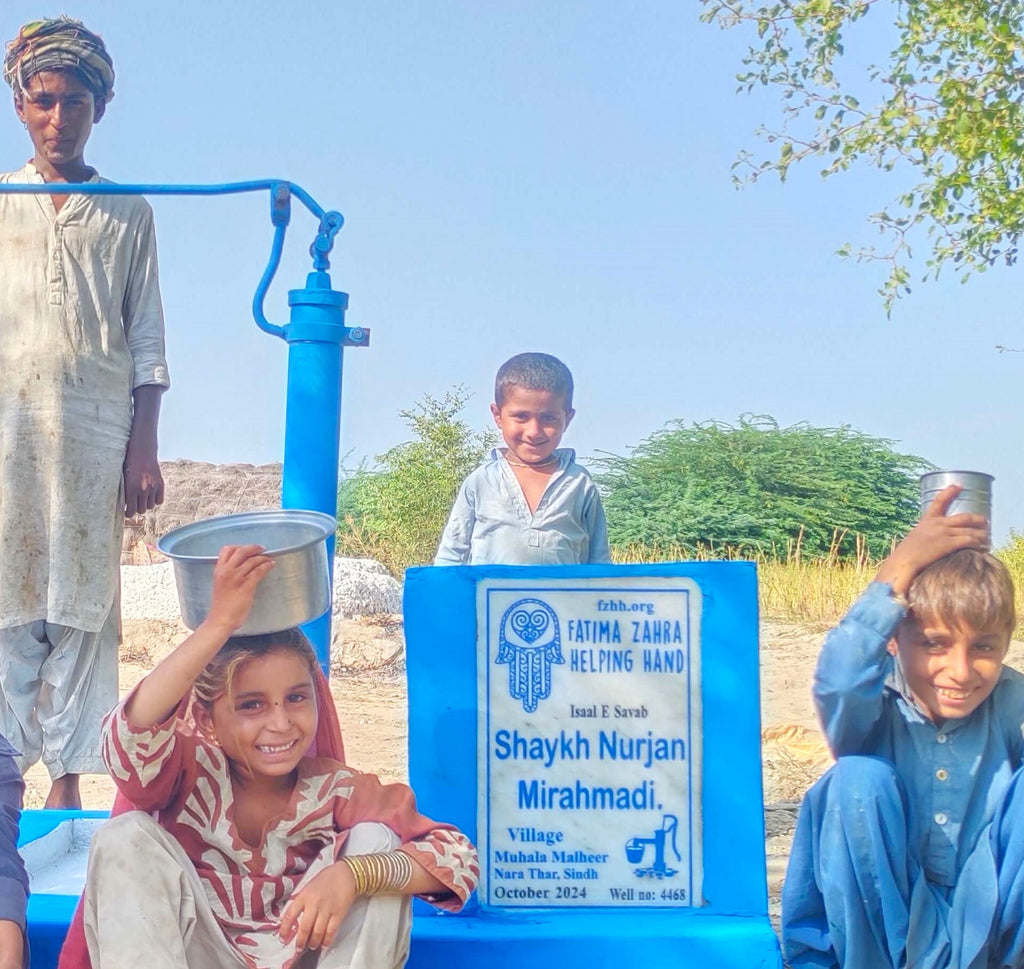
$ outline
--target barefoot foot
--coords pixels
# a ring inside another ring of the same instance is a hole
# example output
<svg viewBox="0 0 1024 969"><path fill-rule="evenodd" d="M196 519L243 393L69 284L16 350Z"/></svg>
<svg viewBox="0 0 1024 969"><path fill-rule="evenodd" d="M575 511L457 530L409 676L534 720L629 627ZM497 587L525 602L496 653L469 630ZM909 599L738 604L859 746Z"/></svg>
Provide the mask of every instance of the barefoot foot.
<svg viewBox="0 0 1024 969"><path fill-rule="evenodd" d="M82 806L79 784L79 775L73 774L67 774L52 781L51 788L44 805L44 809L71 810L80 810Z"/></svg>

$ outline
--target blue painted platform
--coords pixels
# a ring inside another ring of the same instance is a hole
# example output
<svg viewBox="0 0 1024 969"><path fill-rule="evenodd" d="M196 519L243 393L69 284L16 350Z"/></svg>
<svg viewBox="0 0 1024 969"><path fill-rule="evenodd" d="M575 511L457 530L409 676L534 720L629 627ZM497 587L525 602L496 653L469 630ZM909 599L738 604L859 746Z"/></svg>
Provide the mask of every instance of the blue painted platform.
<svg viewBox="0 0 1024 969"><path fill-rule="evenodd" d="M404 603L409 693L410 780L424 813L453 822L475 840L478 821L479 681L477 635L477 584L484 579L579 579L633 576L685 576L695 581L702 592L701 653L703 724L703 906L669 909L482 910L474 904L460 915L439 915L418 907L411 968L486 966L490 969L514 969L534 965L556 965L561 969L625 966L679 967L683 969L782 969L779 946L768 917L761 772L757 584L754 563L710 562L627 566L419 568L407 572Z"/></svg>
<svg viewBox="0 0 1024 969"><path fill-rule="evenodd" d="M79 898L79 892L69 894L37 893L30 897L28 907L28 931L31 956L31 969L54 969L65 936ZM21 815L19 846L23 847L54 832L61 824L82 819L102 819L107 817L107 812L97 811L72 811L26 810Z"/></svg>
<svg viewBox="0 0 1024 969"><path fill-rule="evenodd" d="M433 909L417 901L409 969L432 969L443 966L453 969L518 966L531 959L552 960L559 966L577 966L580 932L596 938L607 934L610 918L614 927L614 944L603 945L599 958L587 965L599 969L632 965L637 945L686 946L689 957L706 966L720 965L723 945L731 945L756 960L747 964L748 969L772 969L778 965L777 948L758 931L750 932L749 920L726 917L704 917L698 922L685 924L663 918L663 913L618 913L518 914L513 918L436 916ZM34 894L28 904L31 969L54 969L78 899L78 894ZM64 822L106 818L106 812L47 811L32 810L22 813L21 845L48 835ZM672 929L684 928L682 935Z"/></svg>
<svg viewBox="0 0 1024 969"><path fill-rule="evenodd" d="M563 967L578 966L580 932L592 938L608 936L610 917L614 926L613 944L603 944L600 954L586 964L597 969L637 965L634 959L638 946L686 946L687 965L720 966L724 946L733 946L753 961L745 963L745 969L775 969L779 965L777 946L747 919L715 915L684 923L663 918L663 913L579 913L534 915L519 914L514 918L435 916L427 905L417 904L409 969L482 969L486 967L520 967L534 959ZM29 935L33 969L53 969L78 900L78 894L61 895L34 895L29 902ZM22 814L22 844L50 834L61 822L85 818L105 818L106 812L32 811ZM675 961L661 964L660 969L685 963Z"/></svg>
<svg viewBox="0 0 1024 969"><path fill-rule="evenodd" d="M605 910L524 916L418 916L414 921L412 953L408 969L525 969L552 965L563 969L629 969L650 965L651 969L782 969L778 943L766 920L749 916L696 915L661 912L609 912Z"/></svg>

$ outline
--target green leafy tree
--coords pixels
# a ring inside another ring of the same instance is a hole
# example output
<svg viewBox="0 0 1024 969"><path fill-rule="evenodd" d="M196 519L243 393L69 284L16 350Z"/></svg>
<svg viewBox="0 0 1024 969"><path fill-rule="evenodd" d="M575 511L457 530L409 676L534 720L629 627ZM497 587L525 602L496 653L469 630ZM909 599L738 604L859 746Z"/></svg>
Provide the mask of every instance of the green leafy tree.
<svg viewBox="0 0 1024 969"><path fill-rule="evenodd" d="M362 467L342 483L339 493L339 545L346 554L371 555L399 576L407 566L430 563L460 484L497 440L495 432L474 432L459 416L471 394L459 385L439 399L426 395L414 407L398 412L414 433L415 439L398 445L376 458L375 468Z"/></svg>
<svg viewBox="0 0 1024 969"><path fill-rule="evenodd" d="M741 91L762 86L779 91L784 106L781 124L758 130L771 146L765 159L743 151L737 164L739 180L753 181L770 172L784 179L791 165L813 157L824 162L822 176L830 176L860 162L905 173L910 186L872 218L890 241L883 250L841 248L841 254L887 261L890 274L880 290L887 309L908 289L910 242L921 234L931 247L924 279L935 276L947 264L966 277L998 263L1015 264L1024 219L1024 5L1017 0L703 0L702 20L750 30L751 42L738 77ZM873 22L883 18L888 50L878 64L863 67L864 45L870 38L862 22L870 14Z"/></svg>
<svg viewBox="0 0 1024 969"><path fill-rule="evenodd" d="M726 548L746 554L784 556L797 547L811 557L855 554L861 535L861 550L877 556L888 552L892 539L905 533L918 517L918 474L929 466L923 459L894 452L891 441L866 435L848 427L820 428L802 424L781 428L771 417L743 415L735 426L717 421L689 424L677 420L645 440L625 456L606 456L598 461L611 542L614 546L680 544L688 550Z"/></svg>

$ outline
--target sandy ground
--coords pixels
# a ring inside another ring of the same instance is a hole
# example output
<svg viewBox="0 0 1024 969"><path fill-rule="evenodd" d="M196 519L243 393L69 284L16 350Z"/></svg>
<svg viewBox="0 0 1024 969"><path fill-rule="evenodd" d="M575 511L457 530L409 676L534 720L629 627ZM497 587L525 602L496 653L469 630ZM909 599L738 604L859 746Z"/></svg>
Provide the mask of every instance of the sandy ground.
<svg viewBox="0 0 1024 969"><path fill-rule="evenodd" d="M779 894L790 847L797 805L807 787L829 766L830 758L818 731L810 693L814 662L827 627L764 621L761 632L761 685L762 757L766 811L766 845L770 910L777 927L780 908ZM344 734L348 761L357 768L375 772L387 781L407 779L406 681L400 664L401 636L399 617L368 617L346 623L342 662L361 669L334 669L331 684ZM121 660L121 689L125 693L188 632L179 624L145 620L125 623ZM86 808L103 809L110 806L114 787L106 776L83 777L83 803ZM38 764L27 775L26 807L41 807L49 786L45 770ZM1024 670L1024 643L1014 642L1008 660L1011 665Z"/></svg>

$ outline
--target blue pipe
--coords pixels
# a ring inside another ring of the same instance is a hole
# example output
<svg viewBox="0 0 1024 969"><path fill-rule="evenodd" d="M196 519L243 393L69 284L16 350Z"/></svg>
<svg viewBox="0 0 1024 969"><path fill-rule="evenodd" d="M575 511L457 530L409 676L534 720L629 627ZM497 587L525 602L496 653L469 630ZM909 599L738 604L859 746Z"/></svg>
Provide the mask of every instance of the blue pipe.
<svg viewBox="0 0 1024 969"><path fill-rule="evenodd" d="M253 299L252 310L255 321L260 329L272 335L284 338L284 328L278 325L270 323L265 316L263 306L266 294L279 265L282 253L287 225L277 225L275 231L271 251L267 266L258 285Z"/></svg>
<svg viewBox="0 0 1024 969"><path fill-rule="evenodd" d="M282 508L313 509L337 517L337 503L343 346L368 346L370 332L364 328L349 328L344 324L349 295L332 289L327 269L334 237L345 221L339 213L325 210L302 188L285 180L263 180L207 185L83 183L8 183L0 185L0 193L19 194L150 195L223 195L268 190L271 194L271 221L275 228L269 261L253 297L253 316L260 329L289 342ZM289 291L290 321L285 327L268 322L263 311L265 297L280 264L293 194L320 222L318 234L310 247L314 271L308 275L305 289ZM329 674L331 611L305 626L324 672ZM328 560L333 579L334 536L328 542Z"/></svg>
<svg viewBox="0 0 1024 969"><path fill-rule="evenodd" d="M0 191L11 194L75 194L98 195L228 195L268 190L273 191L278 184L287 186L291 194L298 198L318 220L325 216L325 210L300 186L283 179L262 179L245 181L214 184L124 184L104 182L92 183L7 183L0 187Z"/></svg>

